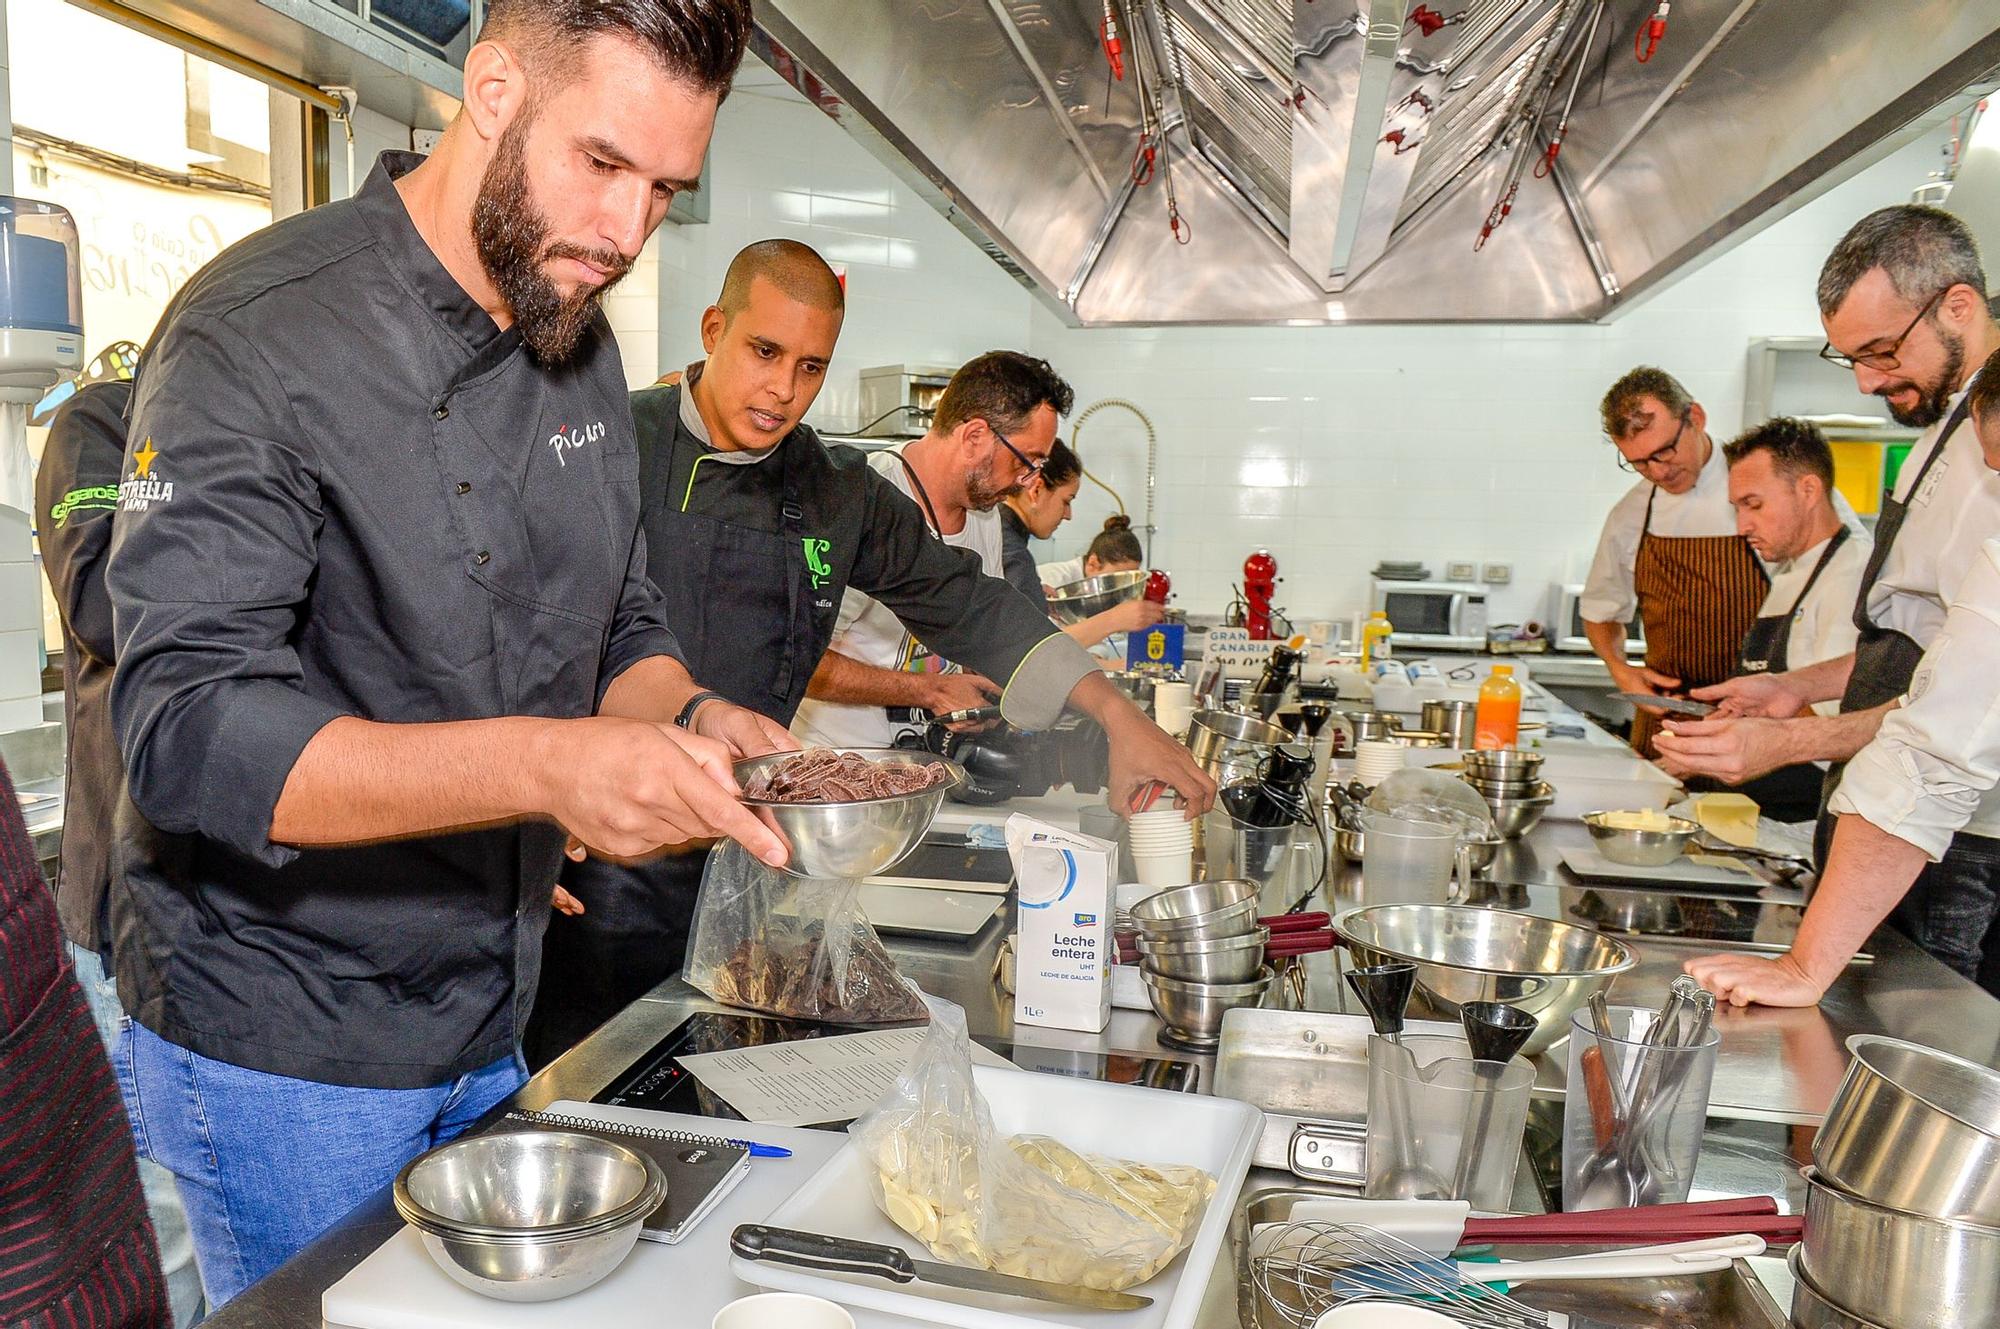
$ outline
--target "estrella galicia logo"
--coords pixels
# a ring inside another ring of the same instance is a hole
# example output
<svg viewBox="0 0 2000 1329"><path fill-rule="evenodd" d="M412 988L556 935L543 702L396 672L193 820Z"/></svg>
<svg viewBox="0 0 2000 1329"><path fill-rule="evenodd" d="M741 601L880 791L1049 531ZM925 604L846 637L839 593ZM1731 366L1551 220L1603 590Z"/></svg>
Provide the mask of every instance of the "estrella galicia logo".
<svg viewBox="0 0 2000 1329"><path fill-rule="evenodd" d="M1098 922L1098 916L1093 913L1085 913L1079 912L1074 915L1074 922L1076 926L1092 926Z"/></svg>
<svg viewBox="0 0 2000 1329"><path fill-rule="evenodd" d="M830 541L811 537L803 537L802 544L805 562L812 579L812 585L815 590L822 588L832 574L832 570L825 560L825 556L830 550Z"/></svg>
<svg viewBox="0 0 2000 1329"><path fill-rule="evenodd" d="M567 425L561 427L546 441L557 457L560 466L566 467L566 457L568 452L602 439L606 432L606 425L600 420L586 426L574 427Z"/></svg>

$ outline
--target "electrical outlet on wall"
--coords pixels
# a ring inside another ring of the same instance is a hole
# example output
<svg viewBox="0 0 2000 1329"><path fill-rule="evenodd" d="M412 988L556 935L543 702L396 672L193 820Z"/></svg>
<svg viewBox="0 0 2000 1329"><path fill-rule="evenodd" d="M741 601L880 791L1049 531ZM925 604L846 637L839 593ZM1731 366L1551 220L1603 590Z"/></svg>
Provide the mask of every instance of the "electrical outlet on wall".
<svg viewBox="0 0 2000 1329"><path fill-rule="evenodd" d="M1477 564L1469 561L1451 561L1446 564L1446 580L1463 583L1472 581L1477 574Z"/></svg>
<svg viewBox="0 0 2000 1329"><path fill-rule="evenodd" d="M1480 579L1487 585L1507 585L1511 580L1511 565L1504 563L1491 562L1484 564Z"/></svg>

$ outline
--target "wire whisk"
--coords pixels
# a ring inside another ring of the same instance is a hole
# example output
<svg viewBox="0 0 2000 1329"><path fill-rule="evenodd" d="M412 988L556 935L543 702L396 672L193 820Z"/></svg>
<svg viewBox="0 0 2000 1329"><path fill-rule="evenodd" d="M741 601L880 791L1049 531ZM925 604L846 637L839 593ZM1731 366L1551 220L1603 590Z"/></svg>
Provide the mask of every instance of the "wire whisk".
<svg viewBox="0 0 2000 1329"><path fill-rule="evenodd" d="M1535 1309L1486 1284L1464 1280L1453 1261L1438 1258L1386 1232L1360 1224L1305 1221L1285 1224L1258 1235L1249 1264L1253 1283L1267 1304L1291 1326L1308 1329L1327 1311L1355 1302L1386 1302L1424 1306L1456 1318L1471 1329L1563 1329L1568 1317Z"/></svg>

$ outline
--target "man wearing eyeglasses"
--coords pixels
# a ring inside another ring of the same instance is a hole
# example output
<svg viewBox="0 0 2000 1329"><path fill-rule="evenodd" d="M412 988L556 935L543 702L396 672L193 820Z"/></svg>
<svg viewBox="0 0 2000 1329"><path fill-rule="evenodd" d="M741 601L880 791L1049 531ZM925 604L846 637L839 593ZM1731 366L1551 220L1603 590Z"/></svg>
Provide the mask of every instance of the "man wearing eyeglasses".
<svg viewBox="0 0 2000 1329"><path fill-rule="evenodd" d="M1073 390L1046 361L1012 351L991 351L961 366L941 396L927 434L911 443L872 455L869 464L922 510L934 536L953 548L972 551L989 577L1003 576L1003 534L997 507L1039 471L1054 444L1059 419L1073 404ZM793 728L802 742L841 747L890 746L899 735L920 731L932 716L991 706L1002 698L1002 688L984 675L959 671L914 634L881 601L850 586L841 603L834 641L815 672ZM1041 664L1031 656L1008 683L1008 692L1024 686ZM1058 695L1074 680L1064 679Z"/></svg>
<svg viewBox="0 0 2000 1329"><path fill-rule="evenodd" d="M1607 517L1579 606L1587 637L1621 691L1668 696L1722 681L1736 672L1740 648L1765 599L1769 581L1760 560L1738 532L1724 459L1708 433L1706 413L1677 380L1661 369L1643 366L1628 372L1607 391L1600 408L1603 426L1622 466L1640 477ZM1641 707L1634 719L1631 741L1636 751L1649 757L1661 712ZM1643 627L1647 646L1644 666L1633 666L1626 658L1627 625L1636 617Z"/></svg>
<svg viewBox="0 0 2000 1329"><path fill-rule="evenodd" d="M1818 301L1828 340L1822 357L1852 369L1861 392L1880 396L1897 422L1924 429L1885 499L1856 613L1859 640L1853 654L1802 669L1737 679L1696 694L1723 706L1719 719L1670 724L1658 744L1673 770L1740 781L1799 760L1830 760L1828 806L1841 820L1838 838L1827 813L1821 816L1822 882L1793 947L1782 957L1708 956L1689 962L1690 973L1736 1004L1813 1005L1882 916L1951 968L1977 978L2000 905L2000 794L1960 784L1968 806L1960 827L1900 899L1878 893L1887 868L1857 869L1875 841L1910 812L1934 813L1935 793L1913 762L1865 762L1863 776L1844 775L1842 764L1872 743L1888 715L1916 693L1917 665L1946 635L1946 611L1981 565L1984 542L2000 534L2000 483L1968 417L1968 394L2000 342L1976 245L1964 223L1939 209L1901 204L1864 217L1836 246L1819 275ZM1834 716L1798 715L1802 707L1838 697L1842 709ZM1968 728L1991 702L1986 696L1966 696Z"/></svg>

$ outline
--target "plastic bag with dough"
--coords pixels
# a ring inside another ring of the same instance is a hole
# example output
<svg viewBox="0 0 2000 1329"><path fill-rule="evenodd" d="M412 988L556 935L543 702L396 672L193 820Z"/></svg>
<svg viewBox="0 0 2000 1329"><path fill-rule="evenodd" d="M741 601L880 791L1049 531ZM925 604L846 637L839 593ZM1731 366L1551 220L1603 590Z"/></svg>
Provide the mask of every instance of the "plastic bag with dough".
<svg viewBox="0 0 2000 1329"><path fill-rule="evenodd" d="M1153 1276L1186 1246L1216 1186L1201 1169L1086 1156L1047 1136L1000 1137L972 1077L969 1047L962 1010L933 997L931 1030L894 1090L849 1129L868 1161L871 1191L880 1210L943 1261L1032 1278L1111 1290L1131 1287Z"/></svg>

